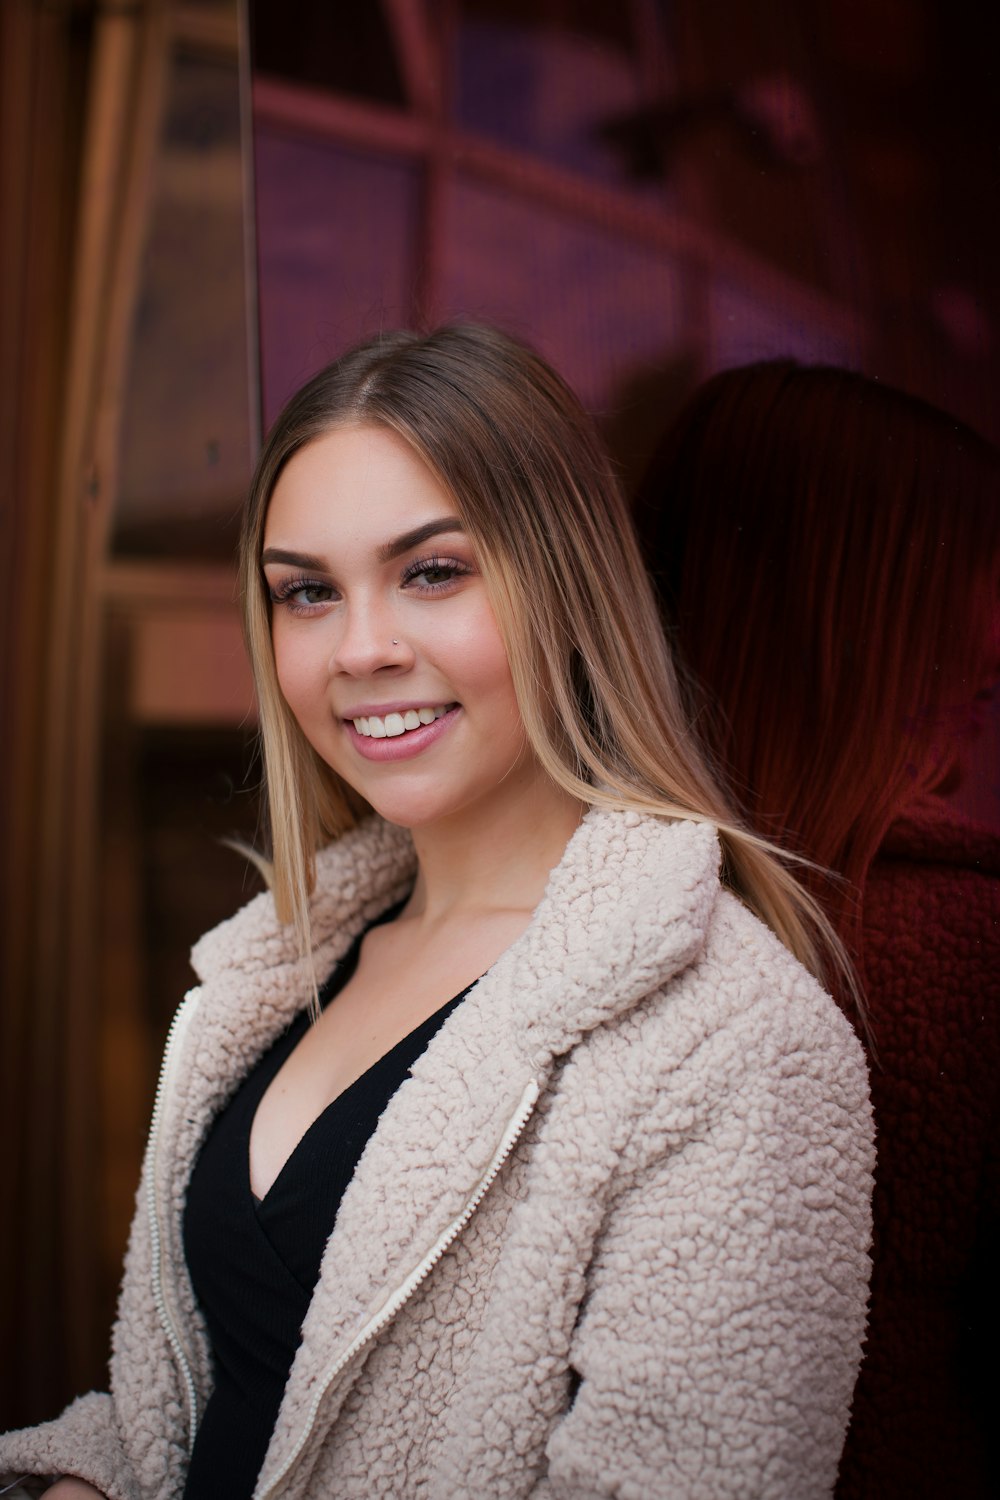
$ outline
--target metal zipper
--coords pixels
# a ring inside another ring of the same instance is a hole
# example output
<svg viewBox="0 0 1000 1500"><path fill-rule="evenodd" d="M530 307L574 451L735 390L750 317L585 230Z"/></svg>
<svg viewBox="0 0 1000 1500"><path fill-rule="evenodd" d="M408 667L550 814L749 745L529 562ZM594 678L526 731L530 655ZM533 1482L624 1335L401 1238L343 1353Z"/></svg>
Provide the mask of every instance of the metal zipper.
<svg viewBox="0 0 1000 1500"><path fill-rule="evenodd" d="M189 1421L188 1452L192 1452L197 1424L197 1398L193 1374L173 1318L168 1307L162 1280L162 1247L156 1185L156 1154L164 1104L187 1027L198 1003L199 993L197 989L188 992L172 1020L165 1045L164 1056L154 1100L149 1141L149 1172L146 1188L146 1196L151 1238L152 1288L156 1310L184 1382Z"/></svg>
<svg viewBox="0 0 1000 1500"><path fill-rule="evenodd" d="M279 1472L255 1500L272 1500L298 1460L312 1432L323 1398L333 1382L352 1359L389 1324L434 1268L469 1221L512 1152L532 1113L540 1093L540 1084L533 1078L526 1087L493 1157L462 1212L441 1235L426 1256L372 1316L351 1342L340 1358L328 1369L318 1386L311 1402L305 1425Z"/></svg>

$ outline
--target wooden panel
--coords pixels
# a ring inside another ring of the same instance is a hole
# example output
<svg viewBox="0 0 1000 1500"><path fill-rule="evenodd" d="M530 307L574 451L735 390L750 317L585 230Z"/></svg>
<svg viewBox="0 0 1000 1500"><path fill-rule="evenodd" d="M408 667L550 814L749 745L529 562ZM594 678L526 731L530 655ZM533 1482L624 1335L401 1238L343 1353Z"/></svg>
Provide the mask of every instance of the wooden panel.
<svg viewBox="0 0 1000 1500"><path fill-rule="evenodd" d="M56 1181L66 1114L57 1083L61 1047L57 1010L39 986L36 939L48 896L40 877L39 827L44 804L45 664L51 620L52 558L56 526L52 500L58 457L66 310L70 280L82 66L77 66L66 16L29 0L11 0L0 7L0 538L8 568L0 612L0 927L0 1096L3 1100L4 1220L7 1228L0 1236L0 1324L10 1356L0 1362L0 1406L6 1427L50 1415L73 1393L74 1371L68 1368L62 1326L67 1310L62 1251L66 1227Z"/></svg>
<svg viewBox="0 0 1000 1500"><path fill-rule="evenodd" d="M157 609L145 611L132 622L130 717L138 725L248 725L254 721L253 690L237 612L212 609L197 610Z"/></svg>

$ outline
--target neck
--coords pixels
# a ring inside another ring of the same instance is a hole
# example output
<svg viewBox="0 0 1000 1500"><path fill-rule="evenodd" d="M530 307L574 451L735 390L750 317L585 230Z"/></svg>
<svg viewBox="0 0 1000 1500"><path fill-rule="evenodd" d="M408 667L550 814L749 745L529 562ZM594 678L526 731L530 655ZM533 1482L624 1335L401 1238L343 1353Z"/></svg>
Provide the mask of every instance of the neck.
<svg viewBox="0 0 1000 1500"><path fill-rule="evenodd" d="M419 874L406 912L430 926L474 913L502 910L532 912L542 898L550 872L558 863L586 808L534 767L513 772L504 785L505 795L495 795L445 821L413 830Z"/></svg>

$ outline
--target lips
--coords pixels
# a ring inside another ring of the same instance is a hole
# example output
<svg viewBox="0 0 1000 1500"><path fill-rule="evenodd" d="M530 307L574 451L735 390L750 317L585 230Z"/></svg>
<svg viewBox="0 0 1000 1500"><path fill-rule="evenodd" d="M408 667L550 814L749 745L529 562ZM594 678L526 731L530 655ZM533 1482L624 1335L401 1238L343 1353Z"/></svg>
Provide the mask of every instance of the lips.
<svg viewBox="0 0 1000 1500"><path fill-rule="evenodd" d="M448 732L461 713L461 705L454 703L448 705L427 706L425 711L426 723L420 720L420 709L409 708L378 714L358 715L345 721L346 732L356 751L364 758L371 761L393 761L406 759L420 754ZM416 728L408 728L405 720L411 714L417 718ZM357 719L368 726L366 731L357 727ZM371 727L373 722L384 731L381 735Z"/></svg>

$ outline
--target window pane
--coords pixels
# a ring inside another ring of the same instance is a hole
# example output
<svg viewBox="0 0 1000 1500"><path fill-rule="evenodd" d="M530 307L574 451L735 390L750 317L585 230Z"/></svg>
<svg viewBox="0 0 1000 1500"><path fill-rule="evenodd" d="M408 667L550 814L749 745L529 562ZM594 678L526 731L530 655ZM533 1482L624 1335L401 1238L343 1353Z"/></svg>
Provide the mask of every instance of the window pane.
<svg viewBox="0 0 1000 1500"><path fill-rule="evenodd" d="M252 7L252 66L256 72L293 82L400 106L405 100L392 41L386 27L383 5L373 0L347 7L331 4L329 0L282 0L282 4L260 3Z"/></svg>
<svg viewBox="0 0 1000 1500"><path fill-rule="evenodd" d="M152 184L150 215L137 297L122 420L118 508L112 549L119 555L231 555L236 519L252 461L244 262L244 207L236 62L177 55L171 66L167 111Z"/></svg>
<svg viewBox="0 0 1000 1500"><path fill-rule="evenodd" d="M846 322L821 321L816 312L791 303L782 304L771 285L765 285L758 289L726 279L717 279L711 284L709 365L711 369L719 369L771 358L789 357L808 362L857 366L861 352Z"/></svg>
<svg viewBox="0 0 1000 1500"><path fill-rule="evenodd" d="M355 340L380 328L406 324L410 319L419 180L417 169L408 163L372 154L352 153L338 146L282 135L259 126L255 140L262 378L266 421L269 425L285 400L304 380Z"/></svg>
<svg viewBox="0 0 1000 1500"><path fill-rule="evenodd" d="M573 18L564 24L534 24L529 20L494 14L467 14L458 28L455 111L459 126L495 139L509 148L529 151L573 171L661 197L663 188L634 173L633 139L641 104L639 72L626 27L619 23L598 36L576 7ZM611 14L627 16L627 6Z"/></svg>
<svg viewBox="0 0 1000 1500"><path fill-rule="evenodd" d="M682 271L662 252L624 240L612 228L581 221L532 201L518 199L502 189L465 178L456 184L443 238L445 314L478 317L529 337L570 381L590 409L600 414L613 407L624 383L640 371L678 356L684 343Z"/></svg>

